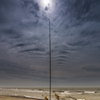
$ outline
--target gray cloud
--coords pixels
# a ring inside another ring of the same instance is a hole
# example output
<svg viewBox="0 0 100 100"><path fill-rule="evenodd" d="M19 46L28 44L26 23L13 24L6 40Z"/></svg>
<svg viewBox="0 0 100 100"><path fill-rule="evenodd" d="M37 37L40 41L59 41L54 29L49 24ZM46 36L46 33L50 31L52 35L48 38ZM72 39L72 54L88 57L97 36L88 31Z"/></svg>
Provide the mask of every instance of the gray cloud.
<svg viewBox="0 0 100 100"><path fill-rule="evenodd" d="M13 61L0 60L0 77L1 79L6 78L7 78L6 75L9 76L9 79L12 78L10 79L14 78L15 78L15 79L19 77L23 79L24 78L25 79L29 79L30 77L30 79L34 77L35 78L36 77L40 78L38 77L47 78L48 76L48 71L43 70L45 71L41 70L43 69L40 70L36 68L37 69L29 67L21 65L17 63L11 62Z"/></svg>
<svg viewBox="0 0 100 100"><path fill-rule="evenodd" d="M45 51L45 49L41 48L33 48L35 49L30 49L19 51L22 52L27 52L38 51Z"/></svg>
<svg viewBox="0 0 100 100"><path fill-rule="evenodd" d="M30 1L24 0L22 0L21 4L24 9L26 9L36 17L40 18L39 17L37 11L41 10L40 9L38 3L33 0L28 0Z"/></svg>
<svg viewBox="0 0 100 100"><path fill-rule="evenodd" d="M15 38L15 39L23 37L22 36L22 34L21 34L15 30L13 29L5 29L2 31L2 35L5 35L9 37L7 38Z"/></svg>
<svg viewBox="0 0 100 100"><path fill-rule="evenodd" d="M87 66L83 67L83 70L91 72L100 72L100 66Z"/></svg>
<svg viewBox="0 0 100 100"><path fill-rule="evenodd" d="M86 20L91 21L95 21L93 20L98 21L99 21L100 18L98 12L97 12L100 6L99 5L100 1L98 0L93 1L95 0L87 0L89 1L85 0L81 0L83 1L77 0L72 1L74 2L67 0L66 3L68 8L66 9L68 9L67 12L68 10L71 14L71 16L75 17L77 20L88 21Z"/></svg>
<svg viewBox="0 0 100 100"><path fill-rule="evenodd" d="M33 1L35 0L28 0L30 1L24 0L22 0L22 5L26 7L29 7L27 6L32 5L35 9L35 10L39 11L39 9L40 9L38 4L35 2ZM30 8L31 8L31 7L30 6Z"/></svg>
<svg viewBox="0 0 100 100"><path fill-rule="evenodd" d="M0 68L1 73L0 75L5 77L6 78L8 74L11 77L12 76L17 79L18 77L23 76L20 78L23 78L27 80L29 77L36 79L36 80L42 78L47 79L48 77L49 53L49 43L48 38L49 40L48 21L41 15L45 15L50 18L51 22L51 26L52 52L52 80L61 80L66 82L68 78L69 84L73 80L74 83L76 78L76 80L77 80L83 77L85 81L86 77L88 79L86 80L93 79L97 76L96 72L99 72L99 67L100 41L99 43L100 37L100 18L99 14L100 2L99 0L81 0L83 1L77 0L57 0L53 1L53 7L51 8L46 7L42 8L41 2L36 0L19 0L15 1L11 0L7 1L8 0L0 0L0 55L0 59L4 59L0 61ZM87 65L91 65L93 67L83 67ZM26 73L26 75L23 74ZM86 73L86 75L83 74ZM93 66L98 66L96 67Z"/></svg>
<svg viewBox="0 0 100 100"><path fill-rule="evenodd" d="M20 43L18 44L17 44L13 47L22 47L30 45L27 43Z"/></svg>
<svg viewBox="0 0 100 100"><path fill-rule="evenodd" d="M70 43L67 45L76 46L86 46L90 44L89 42L83 41L81 40L75 43Z"/></svg>

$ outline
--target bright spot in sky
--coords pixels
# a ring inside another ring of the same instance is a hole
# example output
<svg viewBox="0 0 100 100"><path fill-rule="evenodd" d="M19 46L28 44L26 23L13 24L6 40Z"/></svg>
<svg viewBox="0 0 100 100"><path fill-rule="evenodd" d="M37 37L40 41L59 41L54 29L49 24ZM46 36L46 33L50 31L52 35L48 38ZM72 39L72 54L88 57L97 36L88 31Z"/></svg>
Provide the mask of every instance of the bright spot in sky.
<svg viewBox="0 0 100 100"><path fill-rule="evenodd" d="M51 2L51 0L43 0L44 6L49 6Z"/></svg>
<svg viewBox="0 0 100 100"><path fill-rule="evenodd" d="M41 0L40 5L41 6L41 10L45 11L45 13L49 14L53 13L54 8L54 4L53 0ZM36 0L39 1L40 1L40 0ZM56 0L54 0L54 1L55 1Z"/></svg>

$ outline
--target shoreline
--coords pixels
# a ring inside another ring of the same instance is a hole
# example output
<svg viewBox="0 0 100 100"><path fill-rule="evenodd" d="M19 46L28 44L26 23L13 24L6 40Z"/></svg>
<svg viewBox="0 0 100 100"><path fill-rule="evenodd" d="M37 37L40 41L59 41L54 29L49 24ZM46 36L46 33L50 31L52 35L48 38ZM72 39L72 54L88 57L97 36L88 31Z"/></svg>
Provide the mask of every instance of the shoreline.
<svg viewBox="0 0 100 100"><path fill-rule="evenodd" d="M20 100L42 100L44 99L39 99L30 97L20 96L7 95L0 95L0 100L2 99L3 100L17 100L15 99Z"/></svg>

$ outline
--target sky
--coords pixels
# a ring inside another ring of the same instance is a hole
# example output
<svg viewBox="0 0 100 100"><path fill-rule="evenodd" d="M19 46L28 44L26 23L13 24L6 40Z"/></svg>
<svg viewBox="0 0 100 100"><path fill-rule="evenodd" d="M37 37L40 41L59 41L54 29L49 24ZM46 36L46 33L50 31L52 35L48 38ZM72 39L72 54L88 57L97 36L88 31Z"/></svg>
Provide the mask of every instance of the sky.
<svg viewBox="0 0 100 100"><path fill-rule="evenodd" d="M49 85L49 22L44 16L48 17L50 19L51 27L50 25L51 35L51 63L52 70L51 68L52 87L100 87L100 0L0 0L0 87L48 87Z"/></svg>

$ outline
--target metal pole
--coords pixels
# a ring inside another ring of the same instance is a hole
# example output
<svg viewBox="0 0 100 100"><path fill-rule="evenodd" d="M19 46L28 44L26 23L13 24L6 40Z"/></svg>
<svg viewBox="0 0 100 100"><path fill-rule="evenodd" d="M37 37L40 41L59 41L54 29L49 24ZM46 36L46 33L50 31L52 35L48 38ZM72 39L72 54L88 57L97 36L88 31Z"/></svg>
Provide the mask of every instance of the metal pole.
<svg viewBox="0 0 100 100"><path fill-rule="evenodd" d="M49 99L51 100L51 37L50 24L50 18L49 21L49 58L50 56L49 61L50 67L49 65L50 70L49 68L50 74L50 92Z"/></svg>
<svg viewBox="0 0 100 100"><path fill-rule="evenodd" d="M50 19L48 17L44 16L49 22L49 68L50 78L50 82L49 93L50 91L49 96L49 100L51 100L51 37L50 24Z"/></svg>

